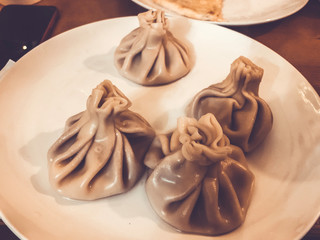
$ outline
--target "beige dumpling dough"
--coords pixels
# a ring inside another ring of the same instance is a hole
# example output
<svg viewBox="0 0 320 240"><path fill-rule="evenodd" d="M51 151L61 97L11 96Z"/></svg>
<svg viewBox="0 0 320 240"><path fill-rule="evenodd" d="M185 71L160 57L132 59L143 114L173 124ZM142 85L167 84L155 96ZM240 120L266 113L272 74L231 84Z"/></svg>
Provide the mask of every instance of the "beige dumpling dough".
<svg viewBox="0 0 320 240"><path fill-rule="evenodd" d="M249 152L255 149L258 145L262 143L271 130L273 123L273 115L268 103L259 96L259 88L263 75L264 70L245 57L241 56L234 61L231 65L230 72L224 81L210 86L197 93L187 108L187 115L198 119L203 115L207 113L213 113L221 125L224 132L233 144L241 147L245 152Z"/></svg>
<svg viewBox="0 0 320 240"><path fill-rule="evenodd" d="M168 19L164 16L164 12L159 10L155 11L149 11L138 15L140 26L131 32L122 39L114 54L114 62L116 67L121 75L130 80L141 85L147 86L151 86L167 84L177 80L186 75L191 70L191 60L190 51L186 44L174 37L174 36L168 29Z"/></svg>
<svg viewBox="0 0 320 240"><path fill-rule="evenodd" d="M172 133L159 135L155 138L145 158L145 163L151 170L146 182L146 192L151 205L160 218L180 231L191 233L207 235L217 235L229 232L240 226L244 222L251 199L254 186L254 176L248 167L243 151L238 147L230 144L229 140L223 133L222 129L213 114L208 113L197 120L193 118L182 117L178 119L177 127Z"/></svg>
<svg viewBox="0 0 320 240"><path fill-rule="evenodd" d="M87 101L87 105L86 110L69 118L66 122L65 130L48 151L48 161L49 177L51 185L62 195L69 198L83 200L92 200L107 197L125 192L131 189L137 182L145 171L143 160L146 152L152 141L155 135L154 131L145 119L138 114L129 110L131 103L127 97L109 81L106 80L97 86L92 92Z"/></svg>

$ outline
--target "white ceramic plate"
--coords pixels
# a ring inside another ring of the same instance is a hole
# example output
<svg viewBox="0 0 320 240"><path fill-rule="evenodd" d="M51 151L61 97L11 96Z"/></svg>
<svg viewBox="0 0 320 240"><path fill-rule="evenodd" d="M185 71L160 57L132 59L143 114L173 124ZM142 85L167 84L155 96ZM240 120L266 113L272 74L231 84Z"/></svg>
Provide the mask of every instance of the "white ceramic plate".
<svg viewBox="0 0 320 240"><path fill-rule="evenodd" d="M223 80L229 72L230 65L239 55L244 55L266 70L261 87L261 95L270 105L274 114L274 125L272 131L261 147L248 157L249 164L256 177L256 185L252 201L245 223L234 232L214 239L274 239L297 239L304 235L318 217L320 210L320 194L318 190L320 182L320 103L319 98L313 89L299 72L286 61L274 52L259 43L228 29L183 18L171 19L172 32L177 36L193 44L196 61L195 66L186 77L170 85L158 87L142 87L127 80L119 75L113 64L113 54L116 47L125 35L139 25L136 16L103 21L83 26L54 37L28 53L9 70L0 83L0 212L3 219L17 235L23 239L37 240L64 239L149 239L198 240L213 238L179 233L160 220L150 207L144 191L144 179L132 190L125 194L96 201L83 202L64 199L53 191L48 182L46 154L49 148L63 131L65 120L70 116L85 109L85 103L92 89L105 79L109 79L133 101L132 109L145 117L156 130L164 131L174 127L178 116L182 115L186 105L197 92L211 84Z"/></svg>
<svg viewBox="0 0 320 240"><path fill-rule="evenodd" d="M251 25L265 23L281 19L293 14L297 12L307 4L308 0L240 0L224 0L222 12L225 20L221 22L212 22L220 25L231 26ZM165 10L167 14L172 15L177 15L177 14L154 3L153 0L131 0L141 6L147 9L160 9Z"/></svg>

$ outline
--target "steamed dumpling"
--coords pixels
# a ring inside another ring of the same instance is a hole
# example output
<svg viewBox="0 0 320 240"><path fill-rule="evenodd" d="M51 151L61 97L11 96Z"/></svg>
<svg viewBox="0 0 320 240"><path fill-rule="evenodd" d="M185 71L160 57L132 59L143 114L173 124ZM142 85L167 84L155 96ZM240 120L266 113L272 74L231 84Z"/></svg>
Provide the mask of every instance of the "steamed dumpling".
<svg viewBox="0 0 320 240"><path fill-rule="evenodd" d="M168 19L164 17L164 12L159 10L155 11L149 11L138 15L140 26L131 32L121 40L121 41L115 52L114 59L115 65L121 75L130 80L142 85L149 86L167 84L177 80L186 75L191 70L191 63L189 49L185 44L173 36L173 35L168 29Z"/></svg>
<svg viewBox="0 0 320 240"><path fill-rule="evenodd" d="M145 164L149 167L151 173L146 180L146 192L151 205L160 218L177 229L184 232L208 235L217 235L229 232L240 226L244 222L251 199L254 183L254 176L248 167L243 151L238 147L230 144L228 138L224 135L221 127L213 115L209 113L201 117L198 121L193 118L181 117L178 121L177 128L172 133L156 136L145 158Z"/></svg>
<svg viewBox="0 0 320 240"><path fill-rule="evenodd" d="M153 139L155 134L153 130L146 120L136 113L129 110L131 103L110 81L104 81L93 90L87 101L87 106L86 110L75 115L67 120L64 132L48 151L48 156L49 178L52 185L61 195L74 199L87 200L91 200L110 196L128 191L135 185L145 171L143 160L145 154Z"/></svg>
<svg viewBox="0 0 320 240"><path fill-rule="evenodd" d="M263 74L263 69L257 66L247 58L241 56L232 63L230 72L226 79L220 83L214 84L200 91L193 99L187 108L187 115L198 119L203 115L207 113L213 113L221 125L225 134L228 136L232 144L239 146L246 152L250 152L258 146L264 140L271 130L273 123L273 117L272 112L269 106L259 95L259 87Z"/></svg>

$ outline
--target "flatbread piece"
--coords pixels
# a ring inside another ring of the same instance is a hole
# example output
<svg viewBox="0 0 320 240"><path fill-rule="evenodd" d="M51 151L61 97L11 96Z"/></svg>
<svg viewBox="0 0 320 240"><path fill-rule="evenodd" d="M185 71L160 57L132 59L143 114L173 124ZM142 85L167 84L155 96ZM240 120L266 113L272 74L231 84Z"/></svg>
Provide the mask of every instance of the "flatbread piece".
<svg viewBox="0 0 320 240"><path fill-rule="evenodd" d="M223 0L152 0L157 4L162 7L183 16L189 17L194 19L212 21L223 21L222 12Z"/></svg>

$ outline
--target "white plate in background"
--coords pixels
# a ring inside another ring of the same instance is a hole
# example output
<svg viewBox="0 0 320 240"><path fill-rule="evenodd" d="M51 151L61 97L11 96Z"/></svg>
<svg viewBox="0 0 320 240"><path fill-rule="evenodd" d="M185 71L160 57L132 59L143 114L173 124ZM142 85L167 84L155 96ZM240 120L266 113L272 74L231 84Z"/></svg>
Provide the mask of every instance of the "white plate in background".
<svg viewBox="0 0 320 240"><path fill-rule="evenodd" d="M210 22L226 26L238 26L260 24L269 22L281 19L291 15L295 13L305 6L308 2L308 0L240 0L224 0L222 12L225 20L220 22L212 21L208 21ZM154 3L153 0L131 0L141 6L147 9L161 9L166 11L170 15L177 15L177 14Z"/></svg>
<svg viewBox="0 0 320 240"><path fill-rule="evenodd" d="M300 239L312 226L320 212L320 118L320 102L319 97L303 76L291 65L279 55L263 45L239 33L219 26L181 18L172 19L170 24L173 34L190 42L193 46L196 59L195 66L187 76L169 85L158 87L143 87L133 83L120 76L113 64L113 53L122 38L139 25L136 16L102 21L86 25L66 32L43 43L21 58L5 75L0 83L0 216L21 239L39 240L64 239L147 239L200 240L213 239L242 240L271 239L276 240L291 239ZM55 193L50 186L48 180L46 155L49 148L62 133L66 118L85 109L85 103L92 89L105 79L111 80L133 103L132 110L141 114L160 132L174 127L178 116L182 115L185 107L197 92L213 83L221 81L227 76L231 64L239 55L244 55L263 68L265 72L260 88L260 95L269 103L274 115L274 125L272 131L263 144L253 153L248 156L249 165L256 177L256 184L251 205L246 220L242 226L229 234L213 238L204 236L179 233L158 218L150 206L144 191L144 179L132 190L124 194L95 201L82 202L65 199Z"/></svg>

